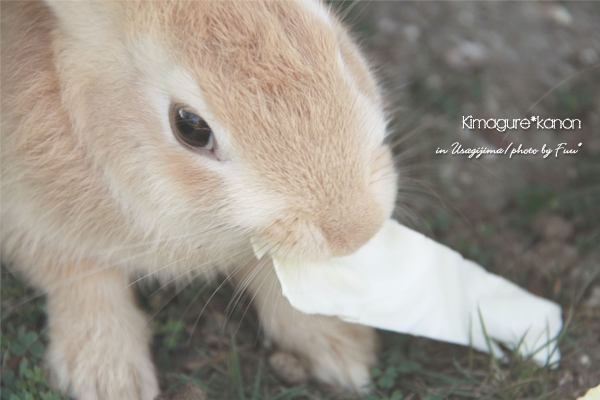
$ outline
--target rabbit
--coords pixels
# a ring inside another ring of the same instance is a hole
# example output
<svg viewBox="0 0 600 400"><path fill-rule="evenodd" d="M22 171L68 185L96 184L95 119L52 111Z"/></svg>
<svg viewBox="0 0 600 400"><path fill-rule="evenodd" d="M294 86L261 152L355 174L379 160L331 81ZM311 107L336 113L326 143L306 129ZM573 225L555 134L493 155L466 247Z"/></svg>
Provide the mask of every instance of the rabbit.
<svg viewBox="0 0 600 400"><path fill-rule="evenodd" d="M147 318L136 304L132 285L138 280L211 279L220 274L231 276L236 285L249 291L266 337L304 361L315 380L364 394L370 379L368 370L376 361L376 335L371 328L347 323L336 318L301 314L286 301L268 258L255 259L250 239L258 238L272 253L303 260L321 260L353 253L372 237L394 210L398 176L388 142L384 95L371 68L347 29L327 6L312 0L276 1L66 1L2 2L2 262L46 294L49 338L46 359L51 381L62 392L80 400L117 399L152 400L160 391L149 348L151 337Z"/></svg>

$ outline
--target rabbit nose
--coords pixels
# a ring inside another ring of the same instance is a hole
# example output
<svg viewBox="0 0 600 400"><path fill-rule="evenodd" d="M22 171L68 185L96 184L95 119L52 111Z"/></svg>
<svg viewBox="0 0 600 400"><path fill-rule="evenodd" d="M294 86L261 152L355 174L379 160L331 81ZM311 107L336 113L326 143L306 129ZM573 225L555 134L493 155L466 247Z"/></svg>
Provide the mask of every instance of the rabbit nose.
<svg viewBox="0 0 600 400"><path fill-rule="evenodd" d="M354 253L374 236L381 227L385 219L383 211L377 204L370 205L364 204L357 207L350 207L344 215L329 215L319 221L318 225L327 244L331 256L339 257L348 255Z"/></svg>
<svg viewBox="0 0 600 400"><path fill-rule="evenodd" d="M255 252L275 254L287 258L311 261L325 260L334 257L346 256L355 252L377 233L387 216L386 210L373 199L355 197L351 200L338 199L339 204L318 207L290 209L278 212L273 220L268 221L253 231Z"/></svg>

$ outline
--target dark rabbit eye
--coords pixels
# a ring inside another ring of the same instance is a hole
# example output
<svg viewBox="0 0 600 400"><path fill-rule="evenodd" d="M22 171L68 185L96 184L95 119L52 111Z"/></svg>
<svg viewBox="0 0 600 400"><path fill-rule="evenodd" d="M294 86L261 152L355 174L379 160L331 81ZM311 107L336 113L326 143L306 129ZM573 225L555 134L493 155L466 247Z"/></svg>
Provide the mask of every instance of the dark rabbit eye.
<svg viewBox="0 0 600 400"><path fill-rule="evenodd" d="M214 136L210 127L200 116L188 111L181 106L173 106L170 113L171 123L171 127L175 134L181 141L190 146L196 148L201 148L207 150L212 151L214 147Z"/></svg>

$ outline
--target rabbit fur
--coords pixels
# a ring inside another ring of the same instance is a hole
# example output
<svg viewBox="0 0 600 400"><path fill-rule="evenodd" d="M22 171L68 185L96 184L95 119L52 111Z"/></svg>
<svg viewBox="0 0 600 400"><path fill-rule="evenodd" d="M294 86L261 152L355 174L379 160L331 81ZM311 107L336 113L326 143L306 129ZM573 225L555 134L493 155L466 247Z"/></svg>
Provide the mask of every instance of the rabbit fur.
<svg viewBox="0 0 600 400"><path fill-rule="evenodd" d="M146 318L136 304L131 284L139 279L211 278L220 273L229 275L252 295L265 333L283 349L299 355L317 380L363 393L375 358L375 337L371 328L349 324L335 318L298 313L286 302L268 259L255 260L249 238L258 237L271 251L300 259L319 259L350 254L371 238L391 213L395 202L396 180L390 149L384 144L386 125L382 96L369 67L344 26L324 5L314 1L48 1L42 2L2 1L2 261L46 294L50 343L46 358L53 384L65 393L81 400L120 399L151 400L160 392L149 348L151 337ZM169 122L169 108L172 103L185 104L210 124L216 145L213 151L193 151L176 140Z"/></svg>

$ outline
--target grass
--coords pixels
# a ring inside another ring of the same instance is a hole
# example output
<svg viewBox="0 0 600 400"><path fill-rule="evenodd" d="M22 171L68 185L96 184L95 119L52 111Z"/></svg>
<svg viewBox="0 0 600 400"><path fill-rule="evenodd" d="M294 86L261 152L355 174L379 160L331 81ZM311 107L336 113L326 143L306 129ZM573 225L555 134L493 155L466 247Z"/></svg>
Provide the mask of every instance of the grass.
<svg viewBox="0 0 600 400"><path fill-rule="evenodd" d="M59 400L64 399L60 394L49 389L43 371L42 358L47 340L45 328L44 299L36 299L27 303L22 308L12 310L10 304L16 303L27 291L21 284L3 269L1 285L2 300L1 333L0 343L2 374L2 385L0 395L1 400L30 400Z"/></svg>

